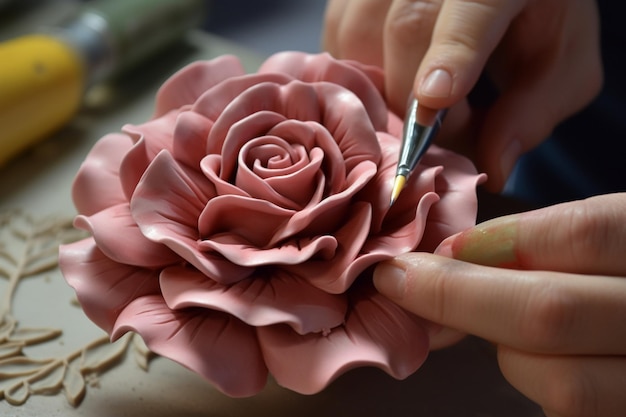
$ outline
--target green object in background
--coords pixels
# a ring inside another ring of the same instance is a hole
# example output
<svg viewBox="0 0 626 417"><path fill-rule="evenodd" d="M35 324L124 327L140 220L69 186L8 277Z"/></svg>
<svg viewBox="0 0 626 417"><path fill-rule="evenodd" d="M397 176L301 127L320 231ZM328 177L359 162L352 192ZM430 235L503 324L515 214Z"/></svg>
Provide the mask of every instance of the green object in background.
<svg viewBox="0 0 626 417"><path fill-rule="evenodd" d="M93 74L92 81L96 81L124 71L138 63L182 37L190 28L199 26L205 17L205 0L94 0L86 2L79 10L77 16L64 25L60 35L76 45L87 58L87 64Z"/></svg>

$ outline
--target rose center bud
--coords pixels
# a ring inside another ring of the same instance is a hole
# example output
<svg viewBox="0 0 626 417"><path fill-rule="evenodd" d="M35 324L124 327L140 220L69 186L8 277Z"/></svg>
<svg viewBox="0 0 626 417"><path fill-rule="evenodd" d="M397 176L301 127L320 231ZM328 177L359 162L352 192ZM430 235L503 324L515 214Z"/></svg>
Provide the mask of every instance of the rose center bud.
<svg viewBox="0 0 626 417"><path fill-rule="evenodd" d="M296 210L300 210L310 204L319 202L323 189L323 175L320 171L324 156L322 150L318 148L313 148L309 150L301 144L293 144L280 137L268 135L250 140L242 146L239 154L235 185L248 193L251 197L269 201L281 207Z"/></svg>

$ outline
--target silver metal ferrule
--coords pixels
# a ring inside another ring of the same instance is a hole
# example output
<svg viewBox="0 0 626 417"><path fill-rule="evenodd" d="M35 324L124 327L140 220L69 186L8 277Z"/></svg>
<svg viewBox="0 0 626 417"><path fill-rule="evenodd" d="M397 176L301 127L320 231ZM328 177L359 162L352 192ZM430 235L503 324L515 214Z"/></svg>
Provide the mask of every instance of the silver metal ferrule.
<svg viewBox="0 0 626 417"><path fill-rule="evenodd" d="M413 99L407 111L404 123L403 134L397 170L395 175L401 175L407 177L414 170L432 142L439 130L446 113L448 109L443 109L437 112L432 124L428 125L420 124L417 120L418 101Z"/></svg>

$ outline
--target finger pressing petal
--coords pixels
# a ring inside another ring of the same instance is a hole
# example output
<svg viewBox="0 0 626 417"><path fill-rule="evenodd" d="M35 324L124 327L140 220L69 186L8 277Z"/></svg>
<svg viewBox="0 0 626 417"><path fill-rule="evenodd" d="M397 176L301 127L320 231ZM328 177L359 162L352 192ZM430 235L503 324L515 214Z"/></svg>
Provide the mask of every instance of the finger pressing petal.
<svg viewBox="0 0 626 417"><path fill-rule="evenodd" d="M626 354L626 327L623 322L626 315L626 280L622 278L578 275L541 271L521 271L480 266L423 253L409 253L378 266L374 275L374 282L379 291L415 314L439 324L482 337L491 341L525 350L544 353L595 354Z"/></svg>

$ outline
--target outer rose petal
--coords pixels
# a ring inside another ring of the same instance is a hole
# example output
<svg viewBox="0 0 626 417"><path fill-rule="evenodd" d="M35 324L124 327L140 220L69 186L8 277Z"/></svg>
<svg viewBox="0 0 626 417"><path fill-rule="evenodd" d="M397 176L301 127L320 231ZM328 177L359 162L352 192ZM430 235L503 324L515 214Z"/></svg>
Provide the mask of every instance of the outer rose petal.
<svg viewBox="0 0 626 417"><path fill-rule="evenodd" d="M209 61L198 61L190 64L178 71L165 82L160 88L157 94L154 118L159 117L171 110L176 109L187 104L192 104L208 89L232 77L245 74L245 71L238 58L231 56L223 56Z"/></svg>
<svg viewBox="0 0 626 417"><path fill-rule="evenodd" d="M319 335L299 335L286 326L279 325L263 327L258 329L259 340L268 369L280 385L303 394L313 394L319 392L338 376L350 369L363 366L372 366L379 367L399 380L405 378L417 370L428 356L428 333L421 320L410 314L371 289L361 289L361 294L354 295L353 306L343 327L333 329L327 336Z"/></svg>
<svg viewBox="0 0 626 417"><path fill-rule="evenodd" d="M372 234L376 235L390 232L389 222L393 223L396 228L413 221L416 208L418 203L425 194L435 191L435 177L442 169L434 170L423 164L417 167L416 172L410 176L406 185L407 190L401 194L397 202L390 208L389 201L396 172L400 142L398 138L383 132L377 132L378 139L381 146L381 160L376 175L358 194L356 198L371 202L373 207Z"/></svg>
<svg viewBox="0 0 626 417"><path fill-rule="evenodd" d="M227 312L252 326L265 326L280 323L287 323L297 332L301 334L327 332L343 323L347 308L346 297L341 295L331 295L311 286L301 279L280 272L266 276L257 275L230 286L221 285L192 269L180 267L171 267L161 273L161 286L164 297L169 307L176 310L192 307L200 307Z"/></svg>
<svg viewBox="0 0 626 417"><path fill-rule="evenodd" d="M59 265L68 284L75 289L79 301L87 316L96 324L107 332L111 333L119 312L137 297L159 293L158 272L154 270L134 267L117 263L106 257L96 246L92 237L80 241L60 246L60 252Z"/></svg>
<svg viewBox="0 0 626 417"><path fill-rule="evenodd" d="M154 295L137 298L121 312L112 333L112 338L116 339L129 331L135 331L141 335L149 348L157 354L173 359L212 382L216 387L226 394L235 397L242 397L254 395L264 387L267 377L267 372L256 338L255 330L232 316L218 312L201 309L190 309L182 311L171 311L160 296Z"/></svg>
<svg viewBox="0 0 626 417"><path fill-rule="evenodd" d="M478 207L478 202L476 196L476 187L486 179L486 174L477 174L473 165L469 160L453 152L433 146L424 158L424 164L435 165L439 164L444 167L441 175L437 176L435 183L436 193L441 196L441 200L435 205L429 214L423 238L418 249L432 252L442 240L475 224Z"/></svg>
<svg viewBox="0 0 626 417"><path fill-rule="evenodd" d="M132 139L124 134L108 134L99 140L90 151L81 166L72 186L72 194L73 202L80 214L91 215L112 205L127 201L122 188L119 177L119 165L127 151L132 147Z"/></svg>
<svg viewBox="0 0 626 417"><path fill-rule="evenodd" d="M140 231L130 213L128 202L115 205L101 211L91 216L78 216L74 223L76 227L90 231L93 236L98 247L105 255L116 262L143 267L153 267L164 266L176 261L179 257L165 246L148 240ZM120 240L120 236L125 237Z"/></svg>
<svg viewBox="0 0 626 417"><path fill-rule="evenodd" d="M379 235L370 236L364 244L358 257L348 267L343 274L348 281L352 280L362 272L367 268L378 262L390 259L403 253L415 250L422 237L425 226L428 224L429 210L439 202L439 197L434 193L427 193L420 200L412 220L401 227Z"/></svg>

